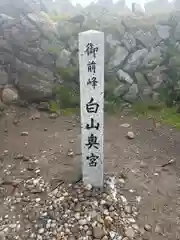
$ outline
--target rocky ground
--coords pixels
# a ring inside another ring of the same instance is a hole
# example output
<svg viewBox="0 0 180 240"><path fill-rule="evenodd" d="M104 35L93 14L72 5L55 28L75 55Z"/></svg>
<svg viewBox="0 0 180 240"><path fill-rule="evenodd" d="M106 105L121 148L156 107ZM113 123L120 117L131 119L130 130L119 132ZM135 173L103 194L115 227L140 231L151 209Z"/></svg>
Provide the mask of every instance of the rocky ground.
<svg viewBox="0 0 180 240"><path fill-rule="evenodd" d="M152 119L140 119L130 116L105 116L105 185L103 190L93 189L91 185L84 186L81 181L80 164L81 155L80 148L80 125L78 117L58 117L40 112L32 108L28 111L23 109L9 109L5 117L0 117L0 224L0 239L16 239L27 240L32 239L43 240L47 239L55 240L65 239L69 240L80 239L101 239L128 240L132 239L143 240L157 240L166 239L171 240L180 239L180 201L179 190L180 164L179 160L180 150L180 132L169 127L157 124L155 129Z"/></svg>

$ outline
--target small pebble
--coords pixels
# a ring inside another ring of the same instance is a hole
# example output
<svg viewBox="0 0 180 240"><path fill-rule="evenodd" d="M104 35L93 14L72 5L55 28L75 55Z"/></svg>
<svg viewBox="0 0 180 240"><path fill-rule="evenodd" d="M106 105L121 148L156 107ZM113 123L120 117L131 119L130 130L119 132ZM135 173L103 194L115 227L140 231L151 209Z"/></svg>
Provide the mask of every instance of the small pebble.
<svg viewBox="0 0 180 240"><path fill-rule="evenodd" d="M135 235L135 233L133 229L131 228L133 227L131 227L127 228L127 230L125 232L125 234L128 238L133 239Z"/></svg>
<svg viewBox="0 0 180 240"><path fill-rule="evenodd" d="M86 225L87 224L87 220L85 219L80 219L79 222L80 225Z"/></svg>
<svg viewBox="0 0 180 240"><path fill-rule="evenodd" d="M49 118L51 119L55 119L59 116L55 113L53 113L49 115Z"/></svg>
<svg viewBox="0 0 180 240"><path fill-rule="evenodd" d="M161 234L162 232L162 230L160 226L158 225L156 225L155 229L155 233Z"/></svg>
<svg viewBox="0 0 180 240"><path fill-rule="evenodd" d="M119 126L126 128L130 127L130 124L126 123L122 124Z"/></svg>
<svg viewBox="0 0 180 240"><path fill-rule="evenodd" d="M127 138L132 140L133 139L135 138L135 134L132 132L128 132L126 136L127 136Z"/></svg>
<svg viewBox="0 0 180 240"><path fill-rule="evenodd" d="M77 212L74 217L78 220L80 219L80 213Z"/></svg>
<svg viewBox="0 0 180 240"><path fill-rule="evenodd" d="M108 216L109 214L109 212L106 208L103 213L104 215Z"/></svg>
<svg viewBox="0 0 180 240"><path fill-rule="evenodd" d="M92 231L89 230L86 232L87 236L92 236Z"/></svg>
<svg viewBox="0 0 180 240"><path fill-rule="evenodd" d="M43 229L45 228L40 228L42 229L39 229L38 233L41 234L43 234L45 230Z"/></svg>
<svg viewBox="0 0 180 240"><path fill-rule="evenodd" d="M8 150L4 150L4 153L5 155L8 154Z"/></svg>
<svg viewBox="0 0 180 240"><path fill-rule="evenodd" d="M92 189L92 185L90 184L86 184L84 188L89 191Z"/></svg>
<svg viewBox="0 0 180 240"><path fill-rule="evenodd" d="M151 225L147 224L144 226L144 229L147 231L151 231L152 228Z"/></svg>
<svg viewBox="0 0 180 240"><path fill-rule="evenodd" d="M97 226L93 227L93 234L94 238L100 239L105 236L105 232L103 228L99 226L95 227Z"/></svg>
<svg viewBox="0 0 180 240"><path fill-rule="evenodd" d="M29 133L27 132L21 132L20 135L23 136L28 136Z"/></svg>
<svg viewBox="0 0 180 240"><path fill-rule="evenodd" d="M3 231L0 231L0 240L5 240L5 235Z"/></svg>
<svg viewBox="0 0 180 240"><path fill-rule="evenodd" d="M130 214L132 213L132 208L128 205L124 207L124 209L125 213Z"/></svg>

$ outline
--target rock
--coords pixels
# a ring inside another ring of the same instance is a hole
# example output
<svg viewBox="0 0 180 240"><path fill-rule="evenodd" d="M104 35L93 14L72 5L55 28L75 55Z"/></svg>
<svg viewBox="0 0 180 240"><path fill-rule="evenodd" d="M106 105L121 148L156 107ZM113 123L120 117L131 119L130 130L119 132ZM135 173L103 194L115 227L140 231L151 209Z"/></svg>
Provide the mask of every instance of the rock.
<svg viewBox="0 0 180 240"><path fill-rule="evenodd" d="M117 71L117 75L119 79L121 82L125 82L126 84L126 82L130 84L131 84L135 81L129 76L129 74L120 69L120 70Z"/></svg>
<svg viewBox="0 0 180 240"><path fill-rule="evenodd" d="M74 155L74 153L71 148L70 150L69 148L67 156L68 155L69 157L73 157Z"/></svg>
<svg viewBox="0 0 180 240"><path fill-rule="evenodd" d="M22 132L21 131L20 136L28 136L29 133L27 132Z"/></svg>
<svg viewBox="0 0 180 240"><path fill-rule="evenodd" d="M152 48L151 50L146 56L143 61L143 66L145 66L147 68L151 67L155 67L161 64L164 59L162 56L162 48L158 46L159 47Z"/></svg>
<svg viewBox="0 0 180 240"><path fill-rule="evenodd" d="M151 225L147 224L144 226L144 229L147 231L151 231L152 228Z"/></svg>
<svg viewBox="0 0 180 240"><path fill-rule="evenodd" d="M126 123L122 124L119 126L126 128L130 127L130 124Z"/></svg>
<svg viewBox="0 0 180 240"><path fill-rule="evenodd" d="M126 32L123 37L122 42L128 51L131 51L135 49L136 45L136 40L132 34L127 32Z"/></svg>
<svg viewBox="0 0 180 240"><path fill-rule="evenodd" d="M0 87L2 87L8 84L8 73L6 73L2 67L2 70L0 66ZM1 40L0 42L0 48L1 46Z"/></svg>
<svg viewBox="0 0 180 240"><path fill-rule="evenodd" d="M167 25L157 25L159 24L155 25L155 27L160 38L164 40L168 39L169 38L171 33L170 34L171 27Z"/></svg>
<svg viewBox="0 0 180 240"><path fill-rule="evenodd" d="M93 234L94 238L100 239L105 236L105 232L103 228L104 227L96 226L94 227L93 228Z"/></svg>
<svg viewBox="0 0 180 240"><path fill-rule="evenodd" d="M71 54L68 50L64 49L62 49L58 55L57 57L56 64L57 68L63 68L68 67L68 65L70 61Z"/></svg>
<svg viewBox="0 0 180 240"><path fill-rule="evenodd" d="M125 59L128 55L128 52L124 47L118 46L115 51L115 53L111 58L109 62L109 67L112 68L116 67L120 65L121 65L121 64Z"/></svg>
<svg viewBox="0 0 180 240"><path fill-rule="evenodd" d="M134 37L138 40L139 40L143 47L148 48L153 47L158 44L161 40L161 39L155 31L152 31L154 30L152 26L152 30L149 31L146 31L142 29L138 29L134 34Z"/></svg>
<svg viewBox="0 0 180 240"><path fill-rule="evenodd" d="M59 116L58 115L57 113L51 113L49 116L49 118L54 119L55 119Z"/></svg>
<svg viewBox="0 0 180 240"><path fill-rule="evenodd" d="M5 240L6 239L5 236L4 232L2 231L0 231L0 240Z"/></svg>
<svg viewBox="0 0 180 240"><path fill-rule="evenodd" d="M115 88L113 94L117 97L122 97L127 93L128 93L130 86L131 85L127 84L122 83L120 84L119 85L119 86Z"/></svg>
<svg viewBox="0 0 180 240"><path fill-rule="evenodd" d="M32 101L43 100L52 96L52 91L54 84L54 79L53 72L52 72L47 68L39 67L24 63L19 60L16 59L16 67L18 74L18 85L19 91L21 98L30 102Z"/></svg>
<svg viewBox="0 0 180 240"><path fill-rule="evenodd" d="M106 208L103 212L104 215L107 216L109 215L109 212Z"/></svg>
<svg viewBox="0 0 180 240"><path fill-rule="evenodd" d="M74 219L80 220L80 214L81 213L77 212L74 217L76 218Z"/></svg>
<svg viewBox="0 0 180 240"><path fill-rule="evenodd" d="M134 139L135 138L135 134L132 132L128 132L127 134L127 138L130 139Z"/></svg>
<svg viewBox="0 0 180 240"><path fill-rule="evenodd" d="M180 23L179 21L175 29L174 33L174 37L176 41L180 41Z"/></svg>
<svg viewBox="0 0 180 240"><path fill-rule="evenodd" d="M76 240L76 238L72 236L70 236L69 238L68 236L68 240Z"/></svg>
<svg viewBox="0 0 180 240"><path fill-rule="evenodd" d="M125 234L128 238L133 239L135 237L135 233L133 229L134 228L128 227L125 232Z"/></svg>
<svg viewBox="0 0 180 240"><path fill-rule="evenodd" d="M138 88L141 93L143 93L144 96L146 91L147 93L150 89L150 92L152 92L152 89L149 83L145 77L141 72L135 72L135 76L137 81Z"/></svg>
<svg viewBox="0 0 180 240"><path fill-rule="evenodd" d="M4 88L2 92L2 99L3 103L8 105L13 103L17 101L19 98L18 94L16 90L12 88Z"/></svg>
<svg viewBox="0 0 180 240"><path fill-rule="evenodd" d="M90 184L86 184L84 188L89 191L92 190L92 185Z"/></svg>
<svg viewBox="0 0 180 240"><path fill-rule="evenodd" d="M87 220L85 219L80 219L79 222L80 225L86 225L87 224Z"/></svg>
<svg viewBox="0 0 180 240"><path fill-rule="evenodd" d="M139 231L139 228L137 224L132 224L132 228L138 231Z"/></svg>
<svg viewBox="0 0 180 240"><path fill-rule="evenodd" d="M86 232L87 236L92 236L92 234L93 234L91 230L89 230Z"/></svg>
<svg viewBox="0 0 180 240"><path fill-rule="evenodd" d="M146 48L142 48L144 49L138 50L132 54L131 55L128 59L127 62L124 67L124 70L130 72L134 72L141 68L141 69L143 68L143 64L142 64L144 59L147 55L148 54L148 50Z"/></svg>
<svg viewBox="0 0 180 240"><path fill-rule="evenodd" d="M167 69L163 66L157 66L156 68L151 71L147 73L148 80L150 83L152 87L153 90L154 88L154 90L158 88L159 88L159 85L160 87L162 83L168 80L166 75L164 74L164 70L165 70Z"/></svg>
<svg viewBox="0 0 180 240"><path fill-rule="evenodd" d="M139 92L138 85L136 84L132 84L129 88L127 93L125 95L124 93L123 99L129 102L134 102L134 99L135 101L138 97Z"/></svg>
<svg viewBox="0 0 180 240"><path fill-rule="evenodd" d="M42 229L39 229L38 233L41 234L43 234L45 230L43 229L45 228L40 228Z"/></svg>
<svg viewBox="0 0 180 240"><path fill-rule="evenodd" d="M37 112L31 116L30 119L32 120L36 120L41 118L41 116L40 112Z"/></svg>
<svg viewBox="0 0 180 240"><path fill-rule="evenodd" d="M110 227L113 222L113 219L109 216L106 216L104 222L104 223L107 228L111 228Z"/></svg>
<svg viewBox="0 0 180 240"><path fill-rule="evenodd" d="M49 111L49 103L47 102L41 102L37 105L37 109L41 111Z"/></svg>
<svg viewBox="0 0 180 240"><path fill-rule="evenodd" d="M131 206L128 205L124 207L124 209L125 213L130 214L132 213L132 209Z"/></svg>
<svg viewBox="0 0 180 240"><path fill-rule="evenodd" d="M104 236L101 240L108 240L108 236Z"/></svg>
<svg viewBox="0 0 180 240"><path fill-rule="evenodd" d="M1 102L3 101L0 100L0 112L3 112L5 109L5 104Z"/></svg>
<svg viewBox="0 0 180 240"><path fill-rule="evenodd" d="M157 224L155 228L155 233L160 234L162 233L162 231L161 227Z"/></svg>
<svg viewBox="0 0 180 240"><path fill-rule="evenodd" d="M113 35L112 34L108 34L106 37L106 41L109 45L111 49L115 47L120 44L120 41L118 40L113 39Z"/></svg>

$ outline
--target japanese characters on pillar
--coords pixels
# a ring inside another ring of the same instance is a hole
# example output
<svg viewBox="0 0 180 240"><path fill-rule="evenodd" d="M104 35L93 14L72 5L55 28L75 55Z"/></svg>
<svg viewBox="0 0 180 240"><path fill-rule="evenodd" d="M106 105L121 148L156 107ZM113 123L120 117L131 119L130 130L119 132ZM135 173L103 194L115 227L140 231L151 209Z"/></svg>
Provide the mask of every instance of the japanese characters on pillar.
<svg viewBox="0 0 180 240"><path fill-rule="evenodd" d="M104 33L99 31L89 30L90 31L83 32L79 34L79 58L80 80L81 104L81 138L82 160L82 166L83 180L85 184L91 184L96 187L103 187L104 163L103 165L104 159L103 147L104 143Z"/></svg>

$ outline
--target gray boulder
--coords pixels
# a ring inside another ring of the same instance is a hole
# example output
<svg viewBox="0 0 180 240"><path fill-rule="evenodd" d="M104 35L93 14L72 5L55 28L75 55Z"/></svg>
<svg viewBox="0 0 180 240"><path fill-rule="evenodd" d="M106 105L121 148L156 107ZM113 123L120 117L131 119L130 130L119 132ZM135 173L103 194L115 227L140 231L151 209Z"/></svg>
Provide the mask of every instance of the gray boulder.
<svg viewBox="0 0 180 240"><path fill-rule="evenodd" d="M157 46L159 47L152 48L150 52L145 57L143 61L143 66L147 67L147 68L156 66L161 64L161 63L164 59L162 55L162 51L161 47Z"/></svg>
<svg viewBox="0 0 180 240"><path fill-rule="evenodd" d="M122 40L123 45L126 47L128 51L131 51L135 49L136 45L136 40L134 36L130 33L126 32L124 35L123 39Z"/></svg>
<svg viewBox="0 0 180 240"><path fill-rule="evenodd" d="M130 86L130 84L120 83L122 84L120 84L115 88L113 93L116 97L120 97L121 98L126 94L128 93Z"/></svg>
<svg viewBox="0 0 180 240"><path fill-rule="evenodd" d="M176 41L180 41L180 22L179 22L176 27L176 29L175 27L174 37Z"/></svg>
<svg viewBox="0 0 180 240"><path fill-rule="evenodd" d="M123 99L126 101L131 102L135 101L138 97L139 90L137 84L133 83L135 84L132 84L129 88L128 92L123 96Z"/></svg>
<svg viewBox="0 0 180 240"><path fill-rule="evenodd" d="M155 27L160 38L164 40L168 39L170 37L171 33L170 34L171 27L167 25L157 25L159 24L155 25Z"/></svg>
<svg viewBox="0 0 180 240"><path fill-rule="evenodd" d="M150 31L145 31L141 29L137 30L134 34L135 38L142 44L142 46L147 48L152 47L159 43L161 40L161 39L156 32L155 29L154 30L152 25L152 30Z"/></svg>
<svg viewBox="0 0 180 240"><path fill-rule="evenodd" d="M128 72L134 72L141 68L143 68L143 62L148 53L148 51L145 47L144 49L138 50L134 53L128 58L127 62L124 67L124 70Z"/></svg>
<svg viewBox="0 0 180 240"><path fill-rule="evenodd" d="M0 87L4 86L8 84L8 75L6 71L5 73L5 71L1 66L0 73Z"/></svg>
<svg viewBox="0 0 180 240"><path fill-rule="evenodd" d="M119 80L123 82L125 82L131 84L132 84L134 80L129 76L129 74L120 69L119 71L118 69L117 75Z"/></svg>
<svg viewBox="0 0 180 240"><path fill-rule="evenodd" d="M3 103L7 105L17 102L19 98L18 94L16 89L12 88L7 88L9 87L5 88L2 90L2 99Z"/></svg>
<svg viewBox="0 0 180 240"><path fill-rule="evenodd" d="M54 79L53 72L46 68L41 67L37 67L29 64L24 63L17 59L16 60L16 68L18 77L18 81L16 85L17 85L20 95L21 98L28 101L42 100L47 98L51 96L52 95L52 91L54 84Z"/></svg>
<svg viewBox="0 0 180 240"><path fill-rule="evenodd" d="M109 63L109 67L112 68L116 67L122 64L122 63L128 55L128 51L123 47L119 46L117 46L115 50L115 52L113 56L111 58Z"/></svg>
<svg viewBox="0 0 180 240"><path fill-rule="evenodd" d="M159 88L163 82L167 80L166 73L165 75L164 70L165 70L167 69L163 66L157 66L156 68L148 72L147 75L149 82L153 90L155 90Z"/></svg>

